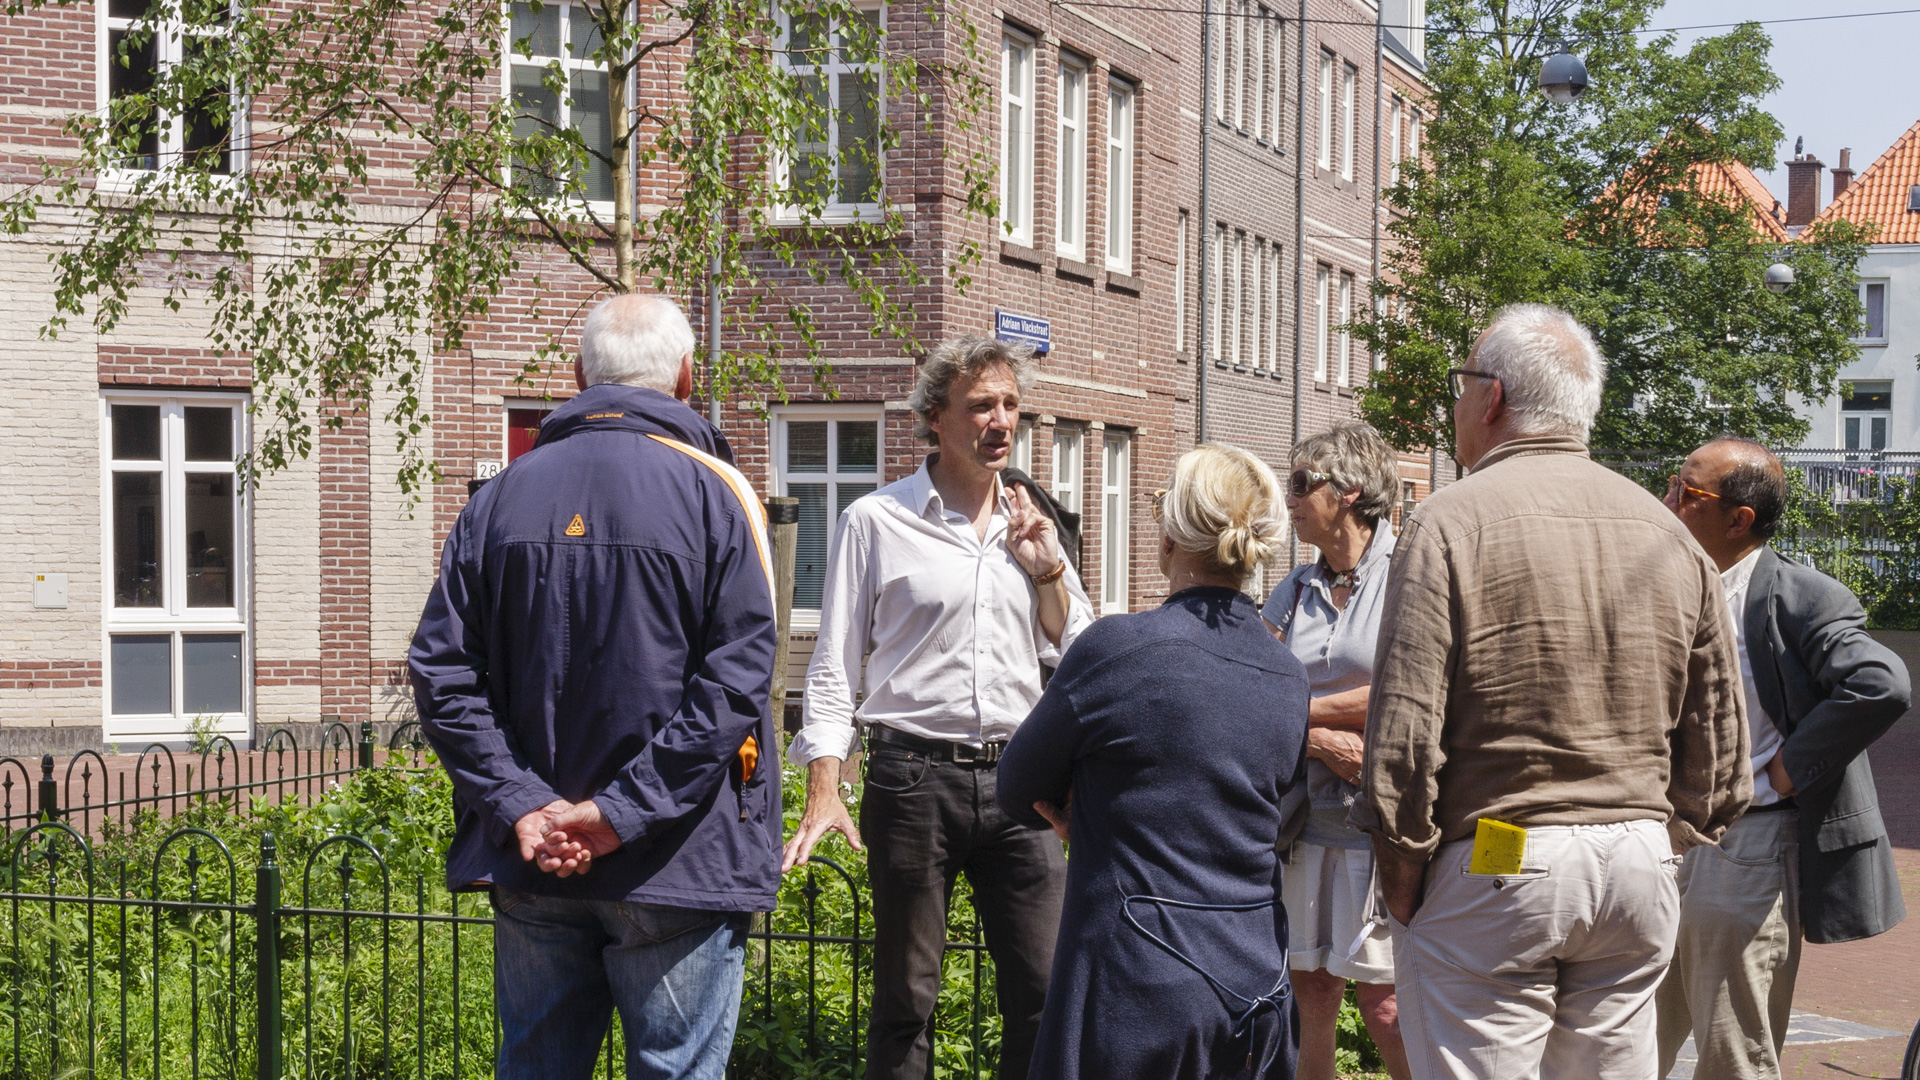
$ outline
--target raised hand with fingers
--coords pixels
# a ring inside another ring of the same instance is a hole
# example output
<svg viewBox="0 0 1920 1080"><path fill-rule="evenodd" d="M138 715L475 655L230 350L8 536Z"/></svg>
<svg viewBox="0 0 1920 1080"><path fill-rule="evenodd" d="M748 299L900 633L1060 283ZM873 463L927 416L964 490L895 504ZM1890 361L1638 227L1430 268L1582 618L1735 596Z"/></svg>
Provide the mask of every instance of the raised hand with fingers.
<svg viewBox="0 0 1920 1080"><path fill-rule="evenodd" d="M1024 486L1016 484L1011 486L1010 498L1011 510L1006 542L1009 552L1017 564L1032 577L1045 576L1057 567L1062 558L1055 537L1055 525L1052 519L1035 504Z"/></svg>

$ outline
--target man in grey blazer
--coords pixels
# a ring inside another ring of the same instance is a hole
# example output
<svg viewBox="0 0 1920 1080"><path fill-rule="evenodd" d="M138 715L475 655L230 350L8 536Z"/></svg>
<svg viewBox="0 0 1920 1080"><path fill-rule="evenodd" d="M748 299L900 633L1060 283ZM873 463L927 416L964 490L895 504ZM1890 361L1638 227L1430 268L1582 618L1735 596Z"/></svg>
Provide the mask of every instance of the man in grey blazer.
<svg viewBox="0 0 1920 1080"><path fill-rule="evenodd" d="M1670 483L1666 502L1717 565L1736 626L1752 752L1754 799L1716 845L1694 848L1680 866L1681 919L1673 962L1656 997L1663 1077L1690 1033L1697 1042L1696 1076L1720 1080L1777 1079L1802 939L1825 944L1882 934L1905 917L1904 905L1865 750L1906 711L1910 680L1901 659L1866 634L1863 608L1845 586L1814 570L1779 556L1767 546L1785 508L1788 487L1780 463L1764 446L1724 436L1697 449Z"/></svg>

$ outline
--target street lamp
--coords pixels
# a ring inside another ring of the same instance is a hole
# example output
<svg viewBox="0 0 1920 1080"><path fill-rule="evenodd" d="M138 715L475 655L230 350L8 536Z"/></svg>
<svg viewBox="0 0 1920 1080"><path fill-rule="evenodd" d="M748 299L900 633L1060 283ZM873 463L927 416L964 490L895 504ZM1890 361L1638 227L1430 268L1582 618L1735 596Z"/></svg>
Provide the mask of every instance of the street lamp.
<svg viewBox="0 0 1920 1080"><path fill-rule="evenodd" d="M1538 79L1539 90L1550 100L1559 105L1571 104L1587 89L1589 81L1584 62L1570 51L1566 42L1562 40L1556 42L1559 51L1545 58Z"/></svg>
<svg viewBox="0 0 1920 1080"><path fill-rule="evenodd" d="M1791 267L1783 263L1776 263L1767 268L1763 277L1763 283L1766 289L1775 294L1782 294L1795 283L1795 274Z"/></svg>

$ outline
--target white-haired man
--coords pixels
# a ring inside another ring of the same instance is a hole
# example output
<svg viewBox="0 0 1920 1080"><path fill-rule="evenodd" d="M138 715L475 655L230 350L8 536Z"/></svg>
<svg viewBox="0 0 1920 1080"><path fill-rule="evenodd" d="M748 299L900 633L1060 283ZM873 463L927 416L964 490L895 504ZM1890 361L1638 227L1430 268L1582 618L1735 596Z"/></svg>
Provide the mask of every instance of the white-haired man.
<svg viewBox="0 0 1920 1080"><path fill-rule="evenodd" d="M1351 821L1372 834L1394 949L1402 1031L1415 1078L1593 1077L1644 1080L1657 1074L1654 995L1671 958L1678 923L1677 852L1717 839L1750 798L1740 672L1717 570L1657 498L1590 459L1585 444L1600 406L1607 365L1586 330L1561 309L1519 304L1498 313L1462 369L1451 371L1457 454L1471 475L1429 498L1404 526L1387 588L1366 731L1364 786Z"/></svg>
<svg viewBox="0 0 1920 1080"><path fill-rule="evenodd" d="M454 525L409 657L421 725L453 781L457 830L446 859L450 889L489 889L495 909L495 991L501 1036L496 1075L504 1080L589 1077L616 1007L622 1016L629 1076L717 1080L725 1073L740 1002L748 917L775 904L781 824L779 770L758 765L758 748L775 744L768 699L775 645L771 572L761 508L716 430L688 407L694 337L678 307L660 298L626 294L603 302L587 318L576 374L582 392L544 421L536 446L476 493Z"/></svg>
<svg viewBox="0 0 1920 1080"><path fill-rule="evenodd" d="M841 831L857 849L865 832L874 917L874 985L866 1073L869 1080L918 1080L931 1070L929 1024L940 990L949 897L960 873L966 873L995 965L1003 1028L1000 1080L1025 1080L1044 1001L1065 888L1064 852L1051 831L1031 829L1001 812L994 793L998 754L1041 696L1041 662L1054 663L1092 618L1090 604L1048 518L1021 488L1001 484L1030 367L1027 351L991 339L963 337L939 346L925 360L910 399L918 434L936 445L920 471L853 502L839 519L829 552L818 642L808 673L805 723L788 756L811 771L806 812L785 850L784 867L802 865L827 831ZM858 830L839 797L840 767L859 744L862 725L869 749Z"/></svg>

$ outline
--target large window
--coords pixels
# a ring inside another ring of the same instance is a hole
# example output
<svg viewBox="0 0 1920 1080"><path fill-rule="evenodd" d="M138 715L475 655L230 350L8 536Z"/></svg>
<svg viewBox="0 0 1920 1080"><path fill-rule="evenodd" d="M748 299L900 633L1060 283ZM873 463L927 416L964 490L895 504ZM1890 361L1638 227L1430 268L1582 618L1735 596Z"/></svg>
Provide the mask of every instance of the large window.
<svg viewBox="0 0 1920 1080"><path fill-rule="evenodd" d="M1032 478L1032 450L1033 420L1022 417L1018 422L1015 429L1011 451L1009 457L1009 464Z"/></svg>
<svg viewBox="0 0 1920 1080"><path fill-rule="evenodd" d="M1246 235L1244 231L1234 230L1231 247L1222 245L1228 273L1222 275L1218 282L1221 293L1221 315L1226 339L1223 343L1223 349L1228 362L1237 366L1242 364L1242 304L1244 297L1244 266Z"/></svg>
<svg viewBox="0 0 1920 1080"><path fill-rule="evenodd" d="M1282 302L1286 279L1284 260L1284 249L1277 243L1272 246L1272 273L1269 287L1272 298L1270 329L1271 334L1268 352L1271 369L1278 378L1282 353Z"/></svg>
<svg viewBox="0 0 1920 1080"><path fill-rule="evenodd" d="M1029 246L1033 244L1034 173L1034 47L1032 39L1008 31L1003 37L1001 172L1001 214L1006 237L1014 242Z"/></svg>
<svg viewBox="0 0 1920 1080"><path fill-rule="evenodd" d="M1057 151L1058 169L1056 211L1056 246L1059 253L1073 259L1085 258L1085 239L1087 172L1087 65L1076 59L1064 56L1058 69L1058 130Z"/></svg>
<svg viewBox="0 0 1920 1080"><path fill-rule="evenodd" d="M1844 448L1850 450L1883 450L1888 448L1892 385L1890 381L1856 381L1849 384L1848 391L1841 397L1842 427L1841 432Z"/></svg>
<svg viewBox="0 0 1920 1080"><path fill-rule="evenodd" d="M1402 126L1405 108L1403 100L1399 95L1393 95L1390 100L1387 117L1388 121L1388 173L1389 183L1397 183L1399 178L1399 169L1403 156Z"/></svg>
<svg viewBox="0 0 1920 1080"><path fill-rule="evenodd" d="M561 0L538 5L521 1L513 4L507 66L516 140L543 139L542 147L560 148L552 137L568 132L576 133L580 144L574 154L526 153L515 158L514 179L518 186L541 195L564 196L606 203L613 200L612 133L606 65L593 56L604 48L600 34L585 5Z"/></svg>
<svg viewBox="0 0 1920 1080"><path fill-rule="evenodd" d="M1210 276L1206 299L1210 309L1203 314L1209 321L1208 351L1212 360L1219 362L1224 354L1222 317L1225 304L1225 274L1228 241L1228 229L1225 223L1217 223L1210 258Z"/></svg>
<svg viewBox="0 0 1920 1080"><path fill-rule="evenodd" d="M1328 339L1332 269L1322 263L1316 267L1314 327L1314 363L1313 376L1316 382L1325 383L1328 377L1329 361Z"/></svg>
<svg viewBox="0 0 1920 1080"><path fill-rule="evenodd" d="M108 0L104 11L105 51L104 92L117 128L115 134L123 153L118 165L129 170L154 170L186 162L218 175L236 171L236 121L245 115L243 98L228 89L212 90L182 112L163 110L154 99L154 85L161 76L185 64L218 62L217 52L227 40L231 10L226 0L184 0L169 19L148 22L148 0Z"/></svg>
<svg viewBox="0 0 1920 1080"><path fill-rule="evenodd" d="M1189 260L1189 250L1192 241L1190 215L1187 210L1179 210L1177 217L1177 245L1175 275L1176 285L1174 290L1175 318L1174 334L1176 350L1184 350L1187 346L1188 295L1190 277Z"/></svg>
<svg viewBox="0 0 1920 1080"><path fill-rule="evenodd" d="M797 498L799 509L793 608L817 613L821 605L829 541L838 516L856 499L877 489L882 479L881 413L873 409L833 409L803 408L779 412L775 418L775 451L779 493Z"/></svg>
<svg viewBox="0 0 1920 1080"><path fill-rule="evenodd" d="M794 133L794 153L779 180L792 210L819 209L830 215L858 216L879 206L882 180L880 145L880 42L884 32L884 6L874 5L855 8L852 23L839 23L820 13L783 14L784 38L780 62L814 105L809 117Z"/></svg>
<svg viewBox="0 0 1920 1080"><path fill-rule="evenodd" d="M127 393L106 398L104 499L106 544L107 738L186 735L196 717L210 718L213 730L238 734L247 730L246 551L244 502L234 465L245 443L245 401L236 397Z"/></svg>
<svg viewBox="0 0 1920 1080"><path fill-rule="evenodd" d="M1317 137L1317 163L1319 168L1330 170L1333 166L1332 140L1333 130L1333 82L1335 61L1331 54L1323 51L1320 56Z"/></svg>
<svg viewBox="0 0 1920 1080"><path fill-rule="evenodd" d="M1107 432L1104 437L1102 505L1102 554L1101 597L1103 614L1123 613L1128 609L1130 449L1130 436L1123 432Z"/></svg>
<svg viewBox="0 0 1920 1080"><path fill-rule="evenodd" d="M1084 466L1084 432L1078 427L1056 425L1053 436L1053 479L1051 494L1068 512L1080 513Z"/></svg>
<svg viewBox="0 0 1920 1080"><path fill-rule="evenodd" d="M1109 83L1108 146L1108 221L1105 259L1108 270L1131 275L1133 263L1132 241L1134 206L1133 165L1135 129L1134 108L1135 96L1133 88L1127 83L1115 80Z"/></svg>
<svg viewBox="0 0 1920 1080"><path fill-rule="evenodd" d="M1342 66L1341 100L1342 126L1340 137L1341 174L1344 179L1351 181L1355 176L1357 133L1356 100L1357 70L1351 63Z"/></svg>
<svg viewBox="0 0 1920 1080"><path fill-rule="evenodd" d="M1354 274L1342 272L1339 279L1337 342L1339 372L1338 385L1347 386L1352 383L1352 335L1349 327L1353 320L1353 304L1355 285Z"/></svg>
<svg viewBox="0 0 1920 1080"><path fill-rule="evenodd" d="M1887 283L1883 281L1861 281L1857 287L1863 313L1860 331L1853 340L1863 344L1885 344L1887 339Z"/></svg>

